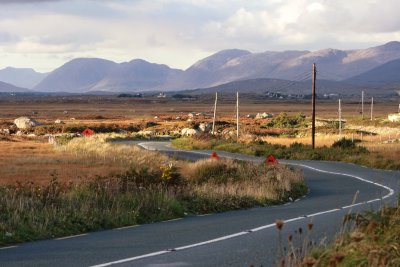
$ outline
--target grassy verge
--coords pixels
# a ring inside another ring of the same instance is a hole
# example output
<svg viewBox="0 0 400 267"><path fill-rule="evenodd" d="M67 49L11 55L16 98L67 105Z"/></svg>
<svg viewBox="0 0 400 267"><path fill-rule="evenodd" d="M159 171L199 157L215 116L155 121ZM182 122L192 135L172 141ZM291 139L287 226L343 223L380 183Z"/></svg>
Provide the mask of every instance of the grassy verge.
<svg viewBox="0 0 400 267"><path fill-rule="evenodd" d="M325 146L312 149L311 145L306 145L299 143L293 143L288 146L277 144L271 144L263 141L241 142L210 137L208 136L201 136L192 138L180 138L172 141L173 146L181 149L196 150L208 149L211 150L220 150L258 156L266 156L272 153L276 158L287 159L307 159L318 160L341 161L348 162L375 168L385 169L400 170L400 161L390 155L380 152L379 150L371 151L364 147L349 143L349 140L342 140L335 143L330 147Z"/></svg>
<svg viewBox="0 0 400 267"><path fill-rule="evenodd" d="M302 236L299 230L294 233L288 235L287 240L285 244L281 243L281 255L279 261L281 266L383 266L400 266L400 207L386 207L377 212L367 212L363 214L350 214L345 217L343 223L343 230L349 224L353 225L351 231L343 231L332 244L315 246L309 242L309 237L314 228L313 224L308 224ZM284 222L282 221L277 221L277 227L280 235Z"/></svg>
<svg viewBox="0 0 400 267"><path fill-rule="evenodd" d="M0 246L13 243L76 234L90 231L165 220L192 214L219 212L287 201L290 197L295 198L305 194L307 190L300 171L283 166L265 166L260 164L220 159L209 159L196 162L177 161L157 153L142 150L132 146L111 144L105 141L109 135L99 135L88 138L77 138L56 149L64 153L78 153L80 157L98 159L105 163L129 166L124 172L99 176L95 179L83 179L78 182L59 181L56 174L48 184L39 184L28 182L0 186Z"/></svg>

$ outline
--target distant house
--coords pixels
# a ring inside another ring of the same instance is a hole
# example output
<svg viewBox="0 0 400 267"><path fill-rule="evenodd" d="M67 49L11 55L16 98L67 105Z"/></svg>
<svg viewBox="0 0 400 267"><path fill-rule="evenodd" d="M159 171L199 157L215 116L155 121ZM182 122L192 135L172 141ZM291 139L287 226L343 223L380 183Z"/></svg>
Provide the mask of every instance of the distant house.
<svg viewBox="0 0 400 267"><path fill-rule="evenodd" d="M162 92L156 97L159 98L166 98L166 94L163 92Z"/></svg>

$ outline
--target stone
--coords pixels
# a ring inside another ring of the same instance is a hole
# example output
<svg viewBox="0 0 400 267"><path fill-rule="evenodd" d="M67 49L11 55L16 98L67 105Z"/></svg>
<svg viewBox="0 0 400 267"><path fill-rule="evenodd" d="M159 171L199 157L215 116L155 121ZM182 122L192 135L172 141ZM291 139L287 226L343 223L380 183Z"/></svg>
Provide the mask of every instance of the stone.
<svg viewBox="0 0 400 267"><path fill-rule="evenodd" d="M400 122L400 113L396 113L398 114L389 114L388 116L388 120L392 122Z"/></svg>
<svg viewBox="0 0 400 267"><path fill-rule="evenodd" d="M6 135L10 135L10 129L6 129L8 128L4 129L0 129L0 134Z"/></svg>
<svg viewBox="0 0 400 267"><path fill-rule="evenodd" d="M27 129L32 128L36 126L40 125L38 122L28 117L20 117L14 120L14 124L20 129Z"/></svg>
<svg viewBox="0 0 400 267"><path fill-rule="evenodd" d="M209 123L200 123L198 128L200 128L198 129L202 132L209 132L211 129L211 124Z"/></svg>
<svg viewBox="0 0 400 267"><path fill-rule="evenodd" d="M55 121L55 124L64 124L64 122L62 120L58 119Z"/></svg>
<svg viewBox="0 0 400 267"><path fill-rule="evenodd" d="M153 136L155 135L155 131L146 130L144 131L140 131L136 134L138 135L147 136Z"/></svg>
<svg viewBox="0 0 400 267"><path fill-rule="evenodd" d="M198 134L198 131L196 129L184 128L181 131L181 135L184 136L192 136Z"/></svg>
<svg viewBox="0 0 400 267"><path fill-rule="evenodd" d="M263 113L257 113L257 116L256 114L255 119L260 119L271 118L273 117L272 114L270 114L265 112Z"/></svg>

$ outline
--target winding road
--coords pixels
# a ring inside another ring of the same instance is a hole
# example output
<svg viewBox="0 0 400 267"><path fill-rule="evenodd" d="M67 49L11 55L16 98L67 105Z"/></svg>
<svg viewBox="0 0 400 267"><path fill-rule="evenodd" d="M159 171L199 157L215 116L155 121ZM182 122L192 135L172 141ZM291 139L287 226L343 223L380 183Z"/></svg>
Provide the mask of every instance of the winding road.
<svg viewBox="0 0 400 267"><path fill-rule="evenodd" d="M307 224L312 223L314 228L306 237L316 243L328 241L342 229L342 217L349 212L359 212L378 208L385 204L394 205L397 201L400 179L400 172L376 170L345 163L317 161L283 161L279 162L302 168L310 192L307 196L284 205L268 207L257 207L251 209L199 216L192 216L164 222L121 228L50 240L31 242L8 247L0 248L0 266L170 266L250 266L275 266L279 251L277 230L275 224L277 218L285 221L282 231L284 243L288 234L293 234L297 243L301 243L307 231ZM171 148L169 142L145 142L137 144L146 149L160 151L176 157L194 160L209 157L212 151L182 151ZM217 152L223 157L262 162L263 158L224 152ZM299 227L303 230L303 235L299 235Z"/></svg>

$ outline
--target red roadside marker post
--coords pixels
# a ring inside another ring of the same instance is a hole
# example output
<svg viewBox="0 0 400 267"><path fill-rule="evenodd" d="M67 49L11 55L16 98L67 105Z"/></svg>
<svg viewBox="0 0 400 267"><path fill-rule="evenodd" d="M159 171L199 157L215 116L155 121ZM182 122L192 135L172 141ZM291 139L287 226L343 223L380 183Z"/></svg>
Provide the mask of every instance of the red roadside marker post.
<svg viewBox="0 0 400 267"><path fill-rule="evenodd" d="M219 156L218 155L214 150L210 156L210 158L215 159L219 159Z"/></svg>
<svg viewBox="0 0 400 267"><path fill-rule="evenodd" d="M266 158L265 163L267 165L275 165L279 164L277 159L271 154Z"/></svg>
<svg viewBox="0 0 400 267"><path fill-rule="evenodd" d="M94 133L94 131L88 128L87 128L82 132L82 136L83 135L87 137L89 137L93 135Z"/></svg>

